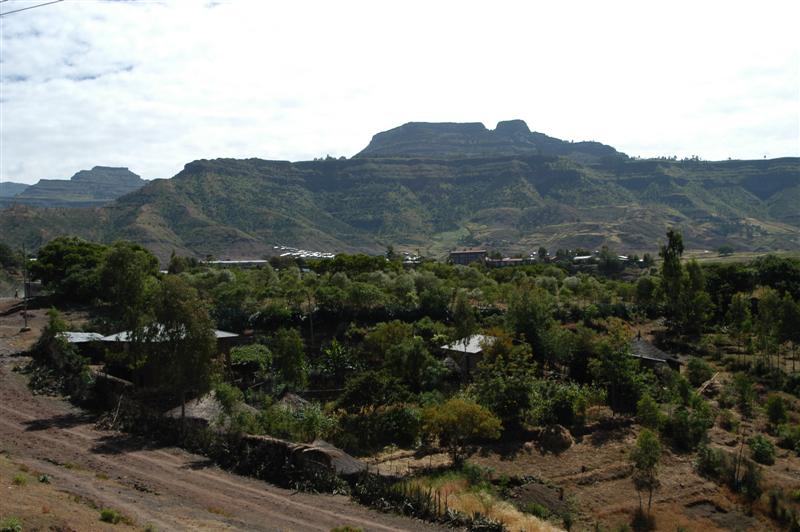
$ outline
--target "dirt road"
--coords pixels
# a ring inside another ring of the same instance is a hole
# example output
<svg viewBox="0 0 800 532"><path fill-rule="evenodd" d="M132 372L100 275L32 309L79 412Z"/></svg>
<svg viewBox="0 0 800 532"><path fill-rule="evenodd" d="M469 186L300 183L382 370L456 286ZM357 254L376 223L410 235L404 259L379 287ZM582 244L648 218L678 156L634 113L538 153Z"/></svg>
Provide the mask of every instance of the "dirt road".
<svg viewBox="0 0 800 532"><path fill-rule="evenodd" d="M4 348L0 357L0 451L5 451L14 462L35 472L47 474L56 488L100 508L112 508L131 518L138 529L150 524L159 530L311 530L328 531L334 527L346 525L374 531L435 530L432 525L398 516L379 513L355 504L346 497L297 493L220 470L203 457L175 448L159 447L121 433L97 430L90 416L60 399L31 395L23 375L12 371L12 367L22 361L13 355L19 339L9 338L14 327L7 327L0 338ZM15 509L6 507L9 503L0 496L0 516L14 514ZM98 521L90 527L103 530L103 524ZM82 530L87 528L73 524L72 528ZM9 317L0 317L8 323Z"/></svg>

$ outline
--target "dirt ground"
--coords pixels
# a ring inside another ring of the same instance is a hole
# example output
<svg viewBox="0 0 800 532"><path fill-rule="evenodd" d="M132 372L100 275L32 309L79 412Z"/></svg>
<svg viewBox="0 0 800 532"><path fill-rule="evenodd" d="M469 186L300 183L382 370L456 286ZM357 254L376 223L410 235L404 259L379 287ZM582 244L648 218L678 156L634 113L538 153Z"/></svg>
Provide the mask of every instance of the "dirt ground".
<svg viewBox="0 0 800 532"><path fill-rule="evenodd" d="M60 399L33 395L27 387L25 377L12 369L26 361L17 355L33 343L46 320L44 309L36 309L29 323L33 331L19 334L22 320L18 313L0 317L0 449L3 453L0 486L14 495L0 497L0 517L15 516L22 519L26 530L107 530L108 526L100 521L98 508L112 508L127 517L133 525L116 525L139 530L147 526L160 530L311 530L328 531L334 527L348 525L370 531L435 530L435 526L400 516L379 513L358 505L343 496L297 493L220 470L203 457L175 448L161 447L118 433L96 429L91 416ZM25 487L15 486L5 477L17 468L48 475L51 484L40 484L32 476ZM9 306L10 301L0 301L0 313ZM82 316L67 316L68 321Z"/></svg>

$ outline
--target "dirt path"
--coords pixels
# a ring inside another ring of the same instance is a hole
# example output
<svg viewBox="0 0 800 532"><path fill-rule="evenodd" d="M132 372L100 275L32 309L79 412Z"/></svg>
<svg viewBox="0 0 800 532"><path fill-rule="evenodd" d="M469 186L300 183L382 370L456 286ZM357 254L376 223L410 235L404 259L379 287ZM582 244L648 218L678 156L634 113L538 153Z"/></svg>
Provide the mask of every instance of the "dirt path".
<svg viewBox="0 0 800 532"><path fill-rule="evenodd" d="M346 525L374 531L431 530L437 529L425 523L399 516L379 513L358 505L343 496L297 493L220 470L203 457L179 449L154 446L145 441L115 432L97 430L90 416L59 399L32 395L23 376L10 370L21 360L8 354L14 350L8 336L2 334L0 341L6 347L5 356L0 355L0 451L5 451L16 463L49 476L54 487L102 508L112 508L131 518L139 529L149 524L160 530L315 530L328 532L333 527ZM13 515L16 510L0 497L0 515ZM103 529L99 520L91 529Z"/></svg>

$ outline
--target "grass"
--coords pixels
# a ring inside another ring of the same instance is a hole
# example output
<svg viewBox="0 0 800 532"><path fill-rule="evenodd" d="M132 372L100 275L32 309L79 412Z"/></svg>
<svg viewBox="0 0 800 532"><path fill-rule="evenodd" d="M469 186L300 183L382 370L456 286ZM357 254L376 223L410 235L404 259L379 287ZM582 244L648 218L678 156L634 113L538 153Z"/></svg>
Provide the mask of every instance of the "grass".
<svg viewBox="0 0 800 532"><path fill-rule="evenodd" d="M453 471L427 476L420 477L406 481L407 487L412 489L419 488L425 491L430 490L434 496L447 503L445 507L469 516L474 516L478 514L503 523L508 530L528 532L533 532L557 530L557 528L537 517L521 511L509 502L503 500L497 495L489 482L484 478L477 478L475 472L470 469L459 471ZM442 512L447 511L443 506Z"/></svg>
<svg viewBox="0 0 800 532"><path fill-rule="evenodd" d="M27 476L21 473L20 473L16 475L15 475L12 480L13 485L21 487L25 486L27 483Z"/></svg>
<svg viewBox="0 0 800 532"><path fill-rule="evenodd" d="M0 532L22 532L23 528L22 520L17 517L13 516L10 516L0 519Z"/></svg>
<svg viewBox="0 0 800 532"><path fill-rule="evenodd" d="M122 515L114 509L105 508L100 511L100 520L104 522L114 524L118 524L122 519Z"/></svg>
<svg viewBox="0 0 800 532"><path fill-rule="evenodd" d="M210 506L206 510L213 514L218 515L225 517L231 517L231 514L225 510L219 507Z"/></svg>

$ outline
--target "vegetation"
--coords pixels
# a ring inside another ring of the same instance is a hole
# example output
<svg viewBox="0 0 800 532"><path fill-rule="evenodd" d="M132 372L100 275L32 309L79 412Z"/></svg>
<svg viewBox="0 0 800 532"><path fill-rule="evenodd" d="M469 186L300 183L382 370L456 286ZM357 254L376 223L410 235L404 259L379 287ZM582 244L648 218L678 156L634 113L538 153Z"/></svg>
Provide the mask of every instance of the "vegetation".
<svg viewBox="0 0 800 532"><path fill-rule="evenodd" d="M79 305L94 315L89 327L106 333L126 331L126 341L91 354L106 372L134 384L112 417L122 425L207 453L224 466L297 488L349 492L358 500L384 508L415 508L414 515L465 525L456 514L445 515L435 494L448 473L467 499L505 509L486 522L490 529L525 508L506 508L507 491L488 487L490 480L466 481L475 450L519 448L532 440L547 453L546 438L557 434L571 445L574 438L628 426L638 439L630 453L631 479L639 495L640 523L651 527L653 496L659 486L659 463L663 453L681 453L694 459L698 472L754 502L769 491L762 468L783 467L775 445L800 454L797 408L800 380L796 367L800 267L795 259L766 257L748 263L703 265L683 259L683 235L671 230L662 249L660 269L617 264L614 250L604 250L605 267L586 269L556 259L510 268L453 265L427 260L405 268L394 252L386 256L340 255L333 259L276 259L253 269L218 266L172 257L169 271L160 272L156 258L143 247L121 241L107 246L69 237L55 239L40 249L34 270L59 306ZM409 479L350 478L349 484L331 474L309 473L281 456L262 456L248 447L249 434L307 443L322 439L356 456L405 449L426 455L439 451L450 456L441 472L429 471ZM66 341L67 324L55 309L32 353L32 385L84 402L96 391L84 351ZM218 405L214 419L189 419L182 407L179 425L161 415L213 390ZM690 355L684 373L634 350L649 346L657 356L662 351ZM442 348L476 334L485 336L478 354ZM718 432L710 431L716 419L739 449L730 453L716 448ZM213 330L222 327L241 335L235 345L217 340ZM529 514L563 518L530 505ZM466 502L462 509L469 519L484 519L472 514ZM776 495L775 508L789 503Z"/></svg>

